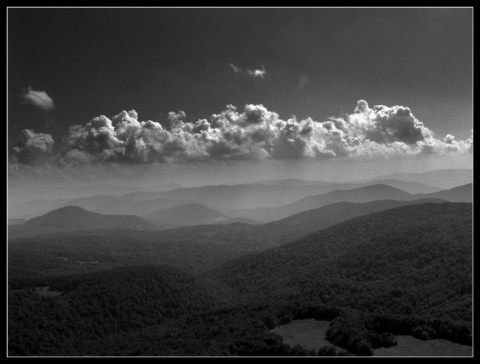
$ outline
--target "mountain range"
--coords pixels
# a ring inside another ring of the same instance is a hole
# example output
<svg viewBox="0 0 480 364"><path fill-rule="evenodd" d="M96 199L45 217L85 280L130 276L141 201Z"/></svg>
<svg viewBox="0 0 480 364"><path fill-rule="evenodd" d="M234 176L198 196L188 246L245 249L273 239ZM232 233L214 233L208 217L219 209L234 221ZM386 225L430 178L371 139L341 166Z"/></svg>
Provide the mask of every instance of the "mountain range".
<svg viewBox="0 0 480 364"><path fill-rule="evenodd" d="M223 185L188 188L183 188L158 192L138 191L125 194L121 196L104 194L78 198L45 200L38 199L23 203L9 205L9 217L28 218L37 216L63 206L78 206L93 212L105 214L133 214L141 216L156 210L194 203L201 204L213 209L220 210L225 213L229 210L278 207L295 202L310 195L327 193L336 190L346 190L378 184L384 184L411 193L438 192L438 188L415 182L409 182L392 180L361 182L363 183L333 183L318 181L307 181L292 179L286 180L272 180L259 183L236 185ZM238 213L231 217L237 217Z"/></svg>
<svg viewBox="0 0 480 364"><path fill-rule="evenodd" d="M143 230L156 230L155 225L146 221L140 217L135 215L104 215L88 211L80 207L74 206L67 206L55 210L41 216L27 220L24 224L10 226L8 233L11 238L22 236L30 236L51 233L55 233L71 231L114 229Z"/></svg>
<svg viewBox="0 0 480 364"><path fill-rule="evenodd" d="M339 202L368 202L378 200L390 200L409 201L419 199L439 199L454 202L472 202L473 196L473 185L469 184L462 186L456 187L450 190L444 190L427 194L411 194L384 184L376 184L349 190L336 190L329 193L309 196L290 204L275 208L265 208L237 210L229 210L225 212L231 216L239 217L243 216L265 222L277 220L305 211L310 210L334 203Z"/></svg>
<svg viewBox="0 0 480 364"><path fill-rule="evenodd" d="M441 170L435 170L418 173L411 173L403 172L379 176L373 179L374 180L394 179L401 181L417 182L437 187L443 189L450 189L454 187L467 184L472 183L473 179L473 169L443 169Z"/></svg>

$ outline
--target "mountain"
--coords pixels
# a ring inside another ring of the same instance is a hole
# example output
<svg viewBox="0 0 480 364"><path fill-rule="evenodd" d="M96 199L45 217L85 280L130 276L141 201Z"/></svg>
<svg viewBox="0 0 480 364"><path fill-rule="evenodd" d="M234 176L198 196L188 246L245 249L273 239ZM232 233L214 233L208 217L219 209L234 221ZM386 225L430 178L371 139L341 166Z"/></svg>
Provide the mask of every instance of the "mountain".
<svg viewBox="0 0 480 364"><path fill-rule="evenodd" d="M248 208L266 206L280 206L294 201L313 193L318 193L322 191L323 186L310 185L306 186L290 186L257 184L243 184L239 185L218 185L180 189L159 193L151 193L149 198L156 198L160 197L180 201L186 201L189 203L195 203L202 204L214 209ZM142 194L141 199L147 198L148 194Z"/></svg>
<svg viewBox="0 0 480 364"><path fill-rule="evenodd" d="M329 193L309 196L290 204L275 208L241 209L224 211L232 217L247 217L265 222L275 221L301 212L318 208L329 204L333 204L339 202L355 202L360 203L379 200L389 200L408 201L429 199L456 202L472 202L472 184L461 186L448 190L443 190L433 193L411 194L385 184L375 184L349 190L336 190Z"/></svg>
<svg viewBox="0 0 480 364"><path fill-rule="evenodd" d="M449 189L458 186L468 184L473 182L473 169L442 169L419 173L409 173L403 172L380 176L375 178L375 180L390 179L418 182L438 187L442 189Z"/></svg>
<svg viewBox="0 0 480 364"><path fill-rule="evenodd" d="M382 184L399 189L412 194L427 193L431 193L441 191L441 188L430 185L423 183L412 181L405 181L393 179L379 179L379 180L350 184L351 188L356 188L365 186L369 186L377 184Z"/></svg>
<svg viewBox="0 0 480 364"><path fill-rule="evenodd" d="M207 274L211 278L217 279L240 292L247 303L253 299L257 302L279 302L293 297L336 306L343 306L373 312L387 311L396 314L415 313L422 314L443 315L452 319L471 321L472 239L472 205L467 203L430 203L404 206L355 218L305 236L291 243L256 254L244 256L225 263Z"/></svg>
<svg viewBox="0 0 480 364"><path fill-rule="evenodd" d="M67 206L55 210L43 215L29 220L21 226L10 226L8 235L12 238L22 236L29 236L49 233L73 231L88 230L112 229L149 230L157 229L154 225L135 215L104 215L88 211L82 208L75 206Z"/></svg>
<svg viewBox="0 0 480 364"><path fill-rule="evenodd" d="M384 200L388 199L395 200L406 200L413 199L409 193L384 184L376 184L370 186L362 187L349 190L337 190L325 194L313 196L309 196L294 203L276 210L282 211L280 213L287 214L284 216L289 216L299 212L317 208L329 204L339 202L367 202L377 200Z"/></svg>
<svg viewBox="0 0 480 364"><path fill-rule="evenodd" d="M156 210L178 206L186 204L186 202L162 198L150 199L140 200L142 201L129 200L122 196L117 196L101 195L99 196L95 196L71 200L62 203L62 205L68 204L74 206L78 206L91 211L106 214L131 214L140 216Z"/></svg>
<svg viewBox="0 0 480 364"><path fill-rule="evenodd" d="M358 183L334 183L319 181L306 181L295 179L270 180L259 183L232 185L216 185L200 187L178 189L165 192L146 192L132 193L122 196L126 199L139 201L143 200L159 198L202 204L214 209L220 210L228 214L229 210L260 208L273 208L292 203L308 196L327 193L336 190L346 190L379 184L388 185L412 193L423 193L438 192L438 188L415 182L408 182L395 180L373 181ZM241 217L256 218L242 215Z"/></svg>
<svg viewBox="0 0 480 364"><path fill-rule="evenodd" d="M398 189L382 184L376 184L370 186L362 187L349 190L337 190L322 194L309 196L290 204L275 208L261 208L255 209L230 211L226 212L231 216L239 217L243 216L266 222L277 220L305 211L315 209L330 204L341 202L368 202L378 200L402 200L406 201L416 199L413 195Z"/></svg>
<svg viewBox="0 0 480 364"><path fill-rule="evenodd" d="M238 223L243 224L256 225L260 225L263 223L257 220L251 219L244 217L240 217L238 218L229 218L228 220L222 221L217 221L212 224L236 224Z"/></svg>
<svg viewBox="0 0 480 364"><path fill-rule="evenodd" d="M445 190L434 193L426 194L422 194L416 195L416 197L425 198L437 198L442 199L453 202L473 202L473 185L474 184L470 183L465 185L452 188L448 190Z"/></svg>
<svg viewBox="0 0 480 364"><path fill-rule="evenodd" d="M376 184L384 184L413 194L438 192L442 189L440 188L418 182L410 181L405 181L393 179L380 179L357 182L333 182L315 181L296 179L276 179L272 180L259 181L259 183L270 185L298 187L305 186L323 186L319 193L326 193L337 189L340 190L345 190L368 186Z"/></svg>
<svg viewBox="0 0 480 364"><path fill-rule="evenodd" d="M357 217L402 206L429 203L442 203L447 201L433 198L431 199L423 199L408 201L384 200L375 201L364 203L340 202L327 205L317 209L309 210L275 221L262 225L263 228L268 231L272 243L282 245L312 233L337 224L351 219Z"/></svg>
<svg viewBox="0 0 480 364"><path fill-rule="evenodd" d="M96 195L71 199L35 200L19 204L9 203L9 217L31 218L63 206L78 206L93 212L105 214L133 214L141 216L147 213L160 209L195 203L201 204L228 214L228 210L235 209L244 209L268 207L277 207L294 202L310 195L327 193L336 190L347 190L377 184L384 184L411 193L425 193L438 192L438 188L415 182L392 180L382 180L357 183L337 183L318 181L306 181L298 179L287 179L283 180L269 180L259 183L225 186L225 185L188 188L179 188L167 191L143 188L120 196L111 194ZM177 186L172 184L170 188Z"/></svg>
<svg viewBox="0 0 480 364"><path fill-rule="evenodd" d="M309 234L334 225L352 218L411 204L432 203L441 203L445 200L423 199L424 200L404 201L383 200L364 203L357 203L341 202L324 206L320 208L307 211L276 221L264 224L253 225L242 223L194 226L162 231L157 234L162 239L166 241L181 241L185 242L229 244L250 246L261 250L285 244Z"/></svg>
<svg viewBox="0 0 480 364"><path fill-rule="evenodd" d="M292 186L296 187L301 186L308 186L317 185L324 186L333 185L337 183L335 182L317 181L313 180L291 179L270 179L268 180L262 180L256 181L252 184L264 184L269 185L288 186Z"/></svg>
<svg viewBox="0 0 480 364"><path fill-rule="evenodd" d="M143 218L162 228L168 227L170 228L184 226L198 225L225 221L230 219L224 214L200 204L187 204L185 205L177 206L169 208L156 210L147 214L143 215Z"/></svg>
<svg viewBox="0 0 480 364"><path fill-rule="evenodd" d="M92 212L103 214L123 214L131 208L131 203L119 196L109 195L95 195L93 196L73 199L63 202L60 206L77 206Z"/></svg>
<svg viewBox="0 0 480 364"><path fill-rule="evenodd" d="M121 196L109 195L94 195L94 196L71 199L51 200L35 200L15 206L9 207L9 216L30 218L41 215L58 208L68 206L77 206L85 209L89 211L103 214L142 215L160 209L183 205L189 203L186 201L179 201L163 198L151 198L147 197L138 201ZM146 194L151 197L151 193L145 192L137 192L134 194Z"/></svg>
<svg viewBox="0 0 480 364"><path fill-rule="evenodd" d="M28 275L41 276L45 266L56 267L49 269L49 273L61 274L100 270L127 264L168 264L184 268L190 271L203 271L244 254L261 251L287 243L311 233L358 216L409 204L432 202L435 200L417 200L415 201L377 201L366 203L337 203L301 213L282 220L260 225L252 225L244 223L236 223L182 227L170 230L154 231L122 230L117 229L103 230L83 230L59 232L41 236L21 237L22 229L14 231L13 227L9 227L9 257L10 267L20 272L29 272ZM99 221L103 215L88 213ZM112 216L117 220L122 216Z"/></svg>
<svg viewBox="0 0 480 364"><path fill-rule="evenodd" d="M9 200L8 207L8 214L9 218L15 217L16 218L20 218L29 219L33 217L38 216L55 209L61 207L63 203L68 203L69 199L54 199L50 200L44 199L35 199L30 201L17 204L13 203Z"/></svg>
<svg viewBox="0 0 480 364"><path fill-rule="evenodd" d="M230 236L239 240L231 245L228 241L167 241L168 234L185 228L157 232L106 230L46 235L9 241L9 355L82 355L105 356L163 355L263 356L316 355L299 347L290 347L269 330L292 321L308 318L330 321L325 339L354 355L372 355L372 348L395 345L395 335L410 335L424 339L445 339L472 346L472 205L465 203L424 203L412 204L354 218L302 237L290 243L259 252L237 251L225 259L226 250L244 247L241 234ZM360 204L338 203L343 209L329 211L342 214ZM308 211L290 219L293 226L301 222ZM231 224L220 227L236 229L246 224ZM183 268L160 267L165 263ZM385 205L410 202L389 201ZM196 264L195 274L187 273Z"/></svg>

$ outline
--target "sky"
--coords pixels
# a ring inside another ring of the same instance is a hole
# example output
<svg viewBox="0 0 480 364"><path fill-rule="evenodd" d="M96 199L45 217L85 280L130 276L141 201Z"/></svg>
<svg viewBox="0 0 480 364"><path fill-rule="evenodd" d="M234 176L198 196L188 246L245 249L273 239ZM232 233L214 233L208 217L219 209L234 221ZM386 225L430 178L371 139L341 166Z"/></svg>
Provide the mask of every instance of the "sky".
<svg viewBox="0 0 480 364"><path fill-rule="evenodd" d="M9 179L27 181L47 176L59 180L127 178L183 179L205 181L245 179L263 176L320 179L345 179L405 169L414 171L471 166L473 151L473 92L472 47L473 10L469 8L264 8L134 8L114 9L8 8L8 141Z"/></svg>

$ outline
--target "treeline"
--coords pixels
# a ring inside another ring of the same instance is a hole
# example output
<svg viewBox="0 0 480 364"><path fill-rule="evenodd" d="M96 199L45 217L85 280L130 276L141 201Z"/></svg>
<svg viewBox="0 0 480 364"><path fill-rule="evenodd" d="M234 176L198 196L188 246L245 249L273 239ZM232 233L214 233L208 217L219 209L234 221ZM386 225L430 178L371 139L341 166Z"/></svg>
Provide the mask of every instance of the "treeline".
<svg viewBox="0 0 480 364"><path fill-rule="evenodd" d="M164 236L159 232L103 230L101 231L85 231L73 233L61 233L49 234L28 238L21 238L9 240L8 258L9 262L9 277L20 278L32 278L82 274L126 266L139 265L151 265L164 264L179 268L194 274L209 270L229 260L250 252L256 252L267 247L243 241L241 236L235 238L235 242L227 243L214 237L206 241L200 241Z"/></svg>
<svg viewBox="0 0 480 364"><path fill-rule="evenodd" d="M32 280L20 280L12 284L9 293L9 342L12 355L26 355L71 353L79 342L86 340L96 340L107 335L133 331L147 326L158 325L170 320L176 319L190 313L222 306L231 302L228 293L207 280L200 281L188 274L173 268L143 266L121 268L79 276ZM37 284L62 293L59 297L44 297L35 292L34 288ZM28 288L19 289L20 283L33 285Z"/></svg>
<svg viewBox="0 0 480 364"><path fill-rule="evenodd" d="M411 335L423 339L443 338L463 344L472 345L471 328L468 323L440 320L426 316L410 315L377 315L355 310L325 305L313 305L307 302L295 301L287 305L277 304L244 305L226 304L215 310L211 302L202 303L197 301L194 306L186 300L179 302L163 301L164 315L155 317L153 309L141 304L141 300L134 303L139 306L122 307L102 301L113 310L110 315L101 303L96 305L97 313L81 299L76 304L62 296L45 298L30 290L22 290L13 294L10 303L14 308L9 320L9 355L16 355L223 355L227 356L254 355L279 356L372 355L373 349L396 345L394 335ZM280 336L268 331L278 326L287 324L292 321L307 318L331 321L325 337L335 346L342 347L344 351L329 347L322 347L315 351L287 345ZM191 293L192 300L198 300L199 295ZM70 298L77 301L82 295L78 294ZM146 282L142 285L146 290L150 283ZM162 305L156 305L155 309L162 310ZM107 293L105 297L113 298Z"/></svg>

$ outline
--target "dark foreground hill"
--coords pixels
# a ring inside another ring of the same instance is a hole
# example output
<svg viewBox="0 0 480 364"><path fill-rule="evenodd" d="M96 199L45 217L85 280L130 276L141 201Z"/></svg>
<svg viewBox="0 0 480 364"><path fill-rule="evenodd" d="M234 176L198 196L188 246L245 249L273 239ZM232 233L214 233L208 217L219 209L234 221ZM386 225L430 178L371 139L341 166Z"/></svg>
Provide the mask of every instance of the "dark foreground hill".
<svg viewBox="0 0 480 364"><path fill-rule="evenodd" d="M68 206L57 209L46 214L29 220L21 226L13 226L9 227L9 237L30 236L50 233L89 230L112 229L147 230L156 230L155 225L146 221L138 216L132 215L104 215L88 211L80 207L74 206Z"/></svg>
<svg viewBox="0 0 480 364"><path fill-rule="evenodd" d="M356 218L317 232L286 245L257 254L238 258L225 264L208 274L239 291L247 301L252 300L269 302L288 301L295 297L331 305L347 307L374 312L385 312L403 314L419 313L471 321L472 257L472 205L465 203L442 203L405 206Z"/></svg>
<svg viewBox="0 0 480 364"><path fill-rule="evenodd" d="M176 270L150 274L152 268L135 267L70 277L10 278L9 318L9 350L14 355L313 355L301 348L291 348L269 330L294 319L311 317L321 320L332 320L326 337L333 343L356 355L371 355L371 348L395 344L393 335L416 335L423 338L442 338L471 345L472 273L472 205L464 203L440 203L405 206L356 218L309 235L289 244L234 259L196 278ZM48 285L53 292L50 298L32 289ZM28 243L20 241L10 246L21 246ZM117 246L122 246L123 241L116 241ZM151 294L153 304L148 303Z"/></svg>

